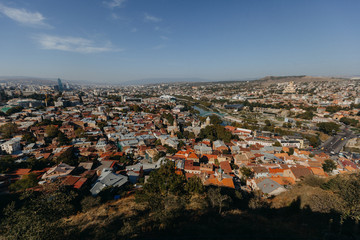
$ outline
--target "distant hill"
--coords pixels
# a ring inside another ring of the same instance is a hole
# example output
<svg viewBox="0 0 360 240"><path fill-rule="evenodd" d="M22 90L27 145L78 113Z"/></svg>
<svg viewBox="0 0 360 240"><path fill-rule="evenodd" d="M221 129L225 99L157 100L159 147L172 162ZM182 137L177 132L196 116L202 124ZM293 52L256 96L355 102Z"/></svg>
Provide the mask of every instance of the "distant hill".
<svg viewBox="0 0 360 240"><path fill-rule="evenodd" d="M153 84L172 83L188 83L197 84L216 83L232 83L241 81L245 81L256 80L254 79L248 79L226 80L213 80L198 78L148 78L144 79L134 80L119 83L119 85L149 85Z"/></svg>
<svg viewBox="0 0 360 240"><path fill-rule="evenodd" d="M147 79L142 79L126 81L118 84L121 85L144 85L153 84L170 83L174 83L193 82L208 82L209 80L198 78L145 78Z"/></svg>
<svg viewBox="0 0 360 240"><path fill-rule="evenodd" d="M273 84L287 82L291 81L298 82L319 82L326 81L335 82L340 81L349 80L349 78L333 77L318 77L312 76L300 75L298 76L267 76L258 80L260 82L264 85L267 86Z"/></svg>
<svg viewBox="0 0 360 240"><path fill-rule="evenodd" d="M25 84L30 84L49 85L53 85L57 84L57 79L45 78L32 77L18 76L14 76L10 77L6 76L0 76L0 83L6 83Z"/></svg>

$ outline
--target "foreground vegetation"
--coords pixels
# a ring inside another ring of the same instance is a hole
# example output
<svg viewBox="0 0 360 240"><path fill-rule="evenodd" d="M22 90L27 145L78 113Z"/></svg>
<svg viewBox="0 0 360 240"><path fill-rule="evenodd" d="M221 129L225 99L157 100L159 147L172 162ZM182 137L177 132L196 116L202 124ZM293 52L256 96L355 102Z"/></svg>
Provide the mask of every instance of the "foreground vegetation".
<svg viewBox="0 0 360 240"><path fill-rule="evenodd" d="M96 198L55 184L47 186L42 192L27 191L15 197L4 209L2 218L1 235L3 239L206 239L342 239L352 239L360 236L359 228L360 212L360 178L358 174L339 176L328 179L322 179L314 177L307 178L287 192L274 198L263 199L258 192L248 193L231 189L202 186L200 179L196 177L186 181L183 175L178 175L172 162L168 162L158 170L152 173L144 187L133 194L127 189L108 191ZM110 200L114 194L124 194L120 200Z"/></svg>

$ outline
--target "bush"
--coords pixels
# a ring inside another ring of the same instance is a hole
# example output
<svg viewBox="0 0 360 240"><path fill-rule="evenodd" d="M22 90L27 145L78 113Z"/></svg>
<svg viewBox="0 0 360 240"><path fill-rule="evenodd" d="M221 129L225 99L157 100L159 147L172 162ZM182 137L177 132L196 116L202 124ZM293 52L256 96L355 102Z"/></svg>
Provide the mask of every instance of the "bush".
<svg viewBox="0 0 360 240"><path fill-rule="evenodd" d="M85 212L89 210L94 207L99 205L101 201L101 199L102 198L98 197L87 196L85 197L81 200L81 207L83 212Z"/></svg>
<svg viewBox="0 0 360 240"><path fill-rule="evenodd" d="M326 181L325 179L321 178L318 177L313 175L308 175L310 176L305 177L303 181L303 183L309 186L314 187L321 187Z"/></svg>

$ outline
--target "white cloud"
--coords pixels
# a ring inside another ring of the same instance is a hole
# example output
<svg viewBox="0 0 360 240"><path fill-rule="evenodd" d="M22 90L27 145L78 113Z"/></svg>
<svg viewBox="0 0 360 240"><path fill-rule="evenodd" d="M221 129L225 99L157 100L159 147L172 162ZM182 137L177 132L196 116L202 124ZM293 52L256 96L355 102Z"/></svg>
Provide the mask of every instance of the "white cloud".
<svg viewBox="0 0 360 240"><path fill-rule="evenodd" d="M25 9L21 9L8 7L1 4L0 5L0 13L21 24L34 27L50 27L50 25L49 25L44 22L45 18L41 13L37 12L32 12L28 11Z"/></svg>
<svg viewBox="0 0 360 240"><path fill-rule="evenodd" d="M117 14L113 13L111 14L111 18L115 20L120 19L120 18Z"/></svg>
<svg viewBox="0 0 360 240"><path fill-rule="evenodd" d="M161 44L159 45L158 45L152 48L155 50L157 50L162 49L166 47L166 45Z"/></svg>
<svg viewBox="0 0 360 240"><path fill-rule="evenodd" d="M107 43L102 46L100 45L94 44L94 42L88 39L75 37L63 37L47 35L38 35L33 38L40 44L41 49L52 50L56 50L72 52L85 53L97 53L115 51L121 51L121 49L114 49L111 43Z"/></svg>
<svg viewBox="0 0 360 240"><path fill-rule="evenodd" d="M169 28L165 28L157 26L156 27L155 25L154 30L157 31L169 34L170 32L171 34L171 30Z"/></svg>
<svg viewBox="0 0 360 240"><path fill-rule="evenodd" d="M122 7L122 6L126 0L114 0L110 1L104 1L103 3L109 7L112 8Z"/></svg>
<svg viewBox="0 0 360 240"><path fill-rule="evenodd" d="M161 22L162 20L162 19L148 14L146 13L145 12L144 19L146 22Z"/></svg>

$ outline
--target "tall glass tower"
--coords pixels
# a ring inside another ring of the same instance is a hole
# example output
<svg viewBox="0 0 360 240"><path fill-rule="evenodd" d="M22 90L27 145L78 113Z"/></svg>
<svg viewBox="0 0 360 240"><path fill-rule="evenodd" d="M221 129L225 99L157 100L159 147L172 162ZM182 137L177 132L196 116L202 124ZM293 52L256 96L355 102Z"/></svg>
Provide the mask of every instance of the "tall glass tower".
<svg viewBox="0 0 360 240"><path fill-rule="evenodd" d="M63 85L60 78L58 78L58 88L60 92L63 92Z"/></svg>

